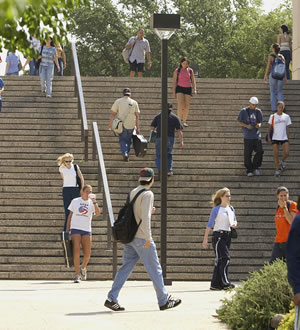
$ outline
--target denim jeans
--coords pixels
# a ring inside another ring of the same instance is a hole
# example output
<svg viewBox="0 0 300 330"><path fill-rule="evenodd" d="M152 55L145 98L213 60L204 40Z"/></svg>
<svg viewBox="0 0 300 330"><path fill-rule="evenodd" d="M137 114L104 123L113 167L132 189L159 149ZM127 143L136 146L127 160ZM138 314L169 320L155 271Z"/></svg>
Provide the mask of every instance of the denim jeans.
<svg viewBox="0 0 300 330"><path fill-rule="evenodd" d="M58 76L63 76L63 69L64 71L63 66L64 66L63 64L63 60L62 58L58 58L58 63L60 68L60 72L57 72L57 68L55 64L55 72L56 72Z"/></svg>
<svg viewBox="0 0 300 330"><path fill-rule="evenodd" d="M290 79L290 75L289 66L291 59L291 51L289 50L282 50L284 51L280 51L280 55L281 54L284 56L285 60L286 75L288 80Z"/></svg>
<svg viewBox="0 0 300 330"><path fill-rule="evenodd" d="M119 136L119 142L120 146L121 154L124 155L126 154L129 155L131 143L132 141L132 137L134 129L127 129L123 127L123 131Z"/></svg>
<svg viewBox="0 0 300 330"><path fill-rule="evenodd" d="M122 265L118 271L115 278L111 289L108 294L108 298L112 299L113 301L118 302L119 293L121 289L133 270L137 262L141 259L153 283L154 289L155 289L159 306L165 305L168 299L168 294L163 281L162 270L159 262L155 244L152 240L149 248L144 248L143 246L147 240L139 238L135 238L131 243L125 245L123 252L123 261Z"/></svg>
<svg viewBox="0 0 300 330"><path fill-rule="evenodd" d="M70 212L68 209L69 206L71 202L74 198L80 197L80 192L79 187L63 187L62 193L63 197L64 208L65 212L65 216L64 231L66 231L67 220Z"/></svg>
<svg viewBox="0 0 300 330"><path fill-rule="evenodd" d="M276 111L277 109L277 101L284 101L284 97L282 92L283 84L283 80L279 80L272 78L272 73L270 73L269 78L270 91L271 109L272 111Z"/></svg>
<svg viewBox="0 0 300 330"><path fill-rule="evenodd" d="M29 75L32 76L38 76L38 74L39 74L37 69L36 68L36 61L37 60L33 59L29 62L29 69L30 67Z"/></svg>
<svg viewBox="0 0 300 330"><path fill-rule="evenodd" d="M49 96L51 96L52 92L52 84L54 69L54 65L44 66L40 65L40 79L42 92L46 90L46 94Z"/></svg>
<svg viewBox="0 0 300 330"><path fill-rule="evenodd" d="M285 261L286 259L286 242L282 242L284 243L275 243L273 244L272 253L270 260L270 263L272 263L278 258Z"/></svg>
<svg viewBox="0 0 300 330"><path fill-rule="evenodd" d="M174 145L175 138L173 137L168 137L167 150L167 171L170 172L172 171L173 157L173 153L172 153ZM160 158L161 152L160 153L161 142L161 138L156 138L156 146L155 144L156 152L156 157L155 161L158 171L160 171Z"/></svg>

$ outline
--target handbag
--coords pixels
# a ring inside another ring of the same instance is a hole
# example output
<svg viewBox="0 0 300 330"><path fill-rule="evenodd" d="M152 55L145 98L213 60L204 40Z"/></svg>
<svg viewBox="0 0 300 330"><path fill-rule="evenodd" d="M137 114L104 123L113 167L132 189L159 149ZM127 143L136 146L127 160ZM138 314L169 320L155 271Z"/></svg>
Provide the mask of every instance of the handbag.
<svg viewBox="0 0 300 330"><path fill-rule="evenodd" d="M125 63L128 64L129 64L129 58L132 52L135 45L134 43L133 47L132 47L128 49L125 47L122 51L122 55Z"/></svg>
<svg viewBox="0 0 300 330"><path fill-rule="evenodd" d="M119 118L115 118L112 123L112 129L115 134L115 135L119 135L122 134L123 130L123 123Z"/></svg>
<svg viewBox="0 0 300 330"><path fill-rule="evenodd" d="M272 141L272 139L274 128L274 120L275 114L273 114L272 117L272 126L271 124L272 127L270 131L270 137ZM268 142L268 132L265 137L266 142Z"/></svg>
<svg viewBox="0 0 300 330"><path fill-rule="evenodd" d="M78 186L80 191L82 189L81 182L81 180L78 174L78 168L76 164L74 164L74 168L76 173L76 183Z"/></svg>
<svg viewBox="0 0 300 330"><path fill-rule="evenodd" d="M231 227L231 238L234 239L238 238L238 234L236 229Z"/></svg>
<svg viewBox="0 0 300 330"><path fill-rule="evenodd" d="M148 143L152 143L156 142L156 140L157 132L153 130L152 130L149 138Z"/></svg>

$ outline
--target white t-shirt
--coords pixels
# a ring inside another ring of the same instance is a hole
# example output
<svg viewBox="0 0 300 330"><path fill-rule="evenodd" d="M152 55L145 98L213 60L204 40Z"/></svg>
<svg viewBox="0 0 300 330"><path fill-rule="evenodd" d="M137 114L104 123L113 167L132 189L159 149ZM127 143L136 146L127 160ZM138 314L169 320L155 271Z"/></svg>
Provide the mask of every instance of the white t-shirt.
<svg viewBox="0 0 300 330"><path fill-rule="evenodd" d="M59 172L63 175L63 187L75 187L77 186L76 177L76 172L73 164L72 164L70 169L63 165L62 164L59 168ZM79 169L79 167L77 164L77 169Z"/></svg>
<svg viewBox="0 0 300 330"><path fill-rule="evenodd" d="M117 113L117 117L123 122L123 126L127 129L134 129L136 125L136 113L140 113L139 107L137 102L129 97L125 96L124 97L117 99L114 103L111 109L112 111Z"/></svg>
<svg viewBox="0 0 300 330"><path fill-rule="evenodd" d="M224 231L228 231L232 230L229 228L233 225L236 225L236 221L234 213L230 207L229 206L225 207L220 206L217 216L215 220L213 231L218 231L222 230Z"/></svg>
<svg viewBox="0 0 300 330"><path fill-rule="evenodd" d="M91 232L91 225L92 217L95 212L95 207L91 199L89 199L86 201L84 200L80 197L73 199L71 203L68 208L69 210L73 212L71 220L71 224L70 229L77 229L85 231Z"/></svg>
<svg viewBox="0 0 300 330"><path fill-rule="evenodd" d="M276 113L275 112L274 117L274 123L272 140L276 140L281 141L288 140L287 134L286 131L286 127L292 124L291 120L289 115L284 113L280 116ZM271 115L269 119L268 124L272 125L272 117L273 115Z"/></svg>

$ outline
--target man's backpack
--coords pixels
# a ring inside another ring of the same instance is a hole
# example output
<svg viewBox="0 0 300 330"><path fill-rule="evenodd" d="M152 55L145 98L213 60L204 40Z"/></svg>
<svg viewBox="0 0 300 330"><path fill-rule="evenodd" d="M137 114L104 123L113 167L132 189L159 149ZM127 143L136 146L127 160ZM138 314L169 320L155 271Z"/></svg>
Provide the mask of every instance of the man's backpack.
<svg viewBox="0 0 300 330"><path fill-rule="evenodd" d="M283 57L279 55L275 58L273 63L272 66L272 74L271 72L272 78L273 78L277 80L281 80L284 78L285 74L285 64L283 60Z"/></svg>
<svg viewBox="0 0 300 330"><path fill-rule="evenodd" d="M129 193L125 204L119 211L117 220L114 222L114 226L112 228L112 232L114 240L118 241L124 244L130 243L134 238L139 227L142 221L142 220L137 224L134 214L133 206L137 198L140 194L147 189L141 189L134 197L130 202L130 193Z"/></svg>

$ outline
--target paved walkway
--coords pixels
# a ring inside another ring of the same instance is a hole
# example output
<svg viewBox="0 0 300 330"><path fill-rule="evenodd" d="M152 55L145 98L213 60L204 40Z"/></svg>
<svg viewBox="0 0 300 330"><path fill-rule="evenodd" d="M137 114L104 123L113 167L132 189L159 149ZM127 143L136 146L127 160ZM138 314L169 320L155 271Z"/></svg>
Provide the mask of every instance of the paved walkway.
<svg viewBox="0 0 300 330"><path fill-rule="evenodd" d="M168 289L169 293L183 300L182 304L174 309L163 311L159 311L154 290L150 281L128 281L122 290L119 298L120 304L127 309L123 312L112 312L103 306L107 293L111 286L112 281L89 281L76 284L69 281L0 281L0 329L19 330L37 330L100 329L135 330L205 330L226 329L225 325L220 323L216 317L216 310L220 305L220 299L230 294L223 291L209 291L209 282L174 282Z"/></svg>

